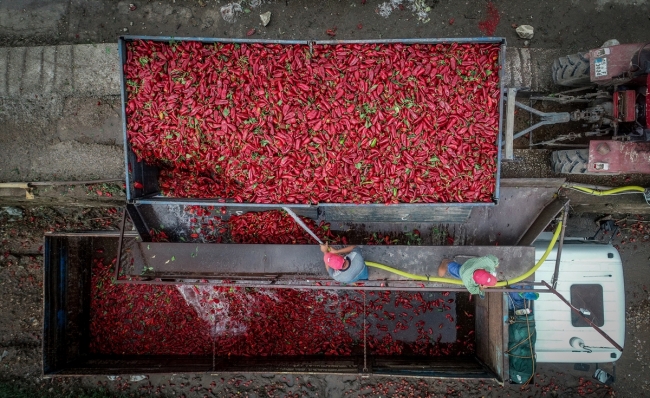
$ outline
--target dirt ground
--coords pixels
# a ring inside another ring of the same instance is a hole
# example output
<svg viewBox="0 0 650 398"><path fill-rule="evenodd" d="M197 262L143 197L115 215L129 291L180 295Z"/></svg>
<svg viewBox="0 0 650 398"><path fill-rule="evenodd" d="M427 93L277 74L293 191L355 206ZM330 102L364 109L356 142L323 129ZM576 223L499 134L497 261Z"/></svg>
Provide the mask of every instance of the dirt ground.
<svg viewBox="0 0 650 398"><path fill-rule="evenodd" d="M647 271L650 249L647 243L650 227L649 223L639 223L635 216L620 222L621 234L613 238L623 258L626 288L627 327L625 350L616 367L617 381L612 388L597 384L591 377L596 367L592 363L588 371L574 371L573 364L561 365L538 364L534 383L524 388L514 385L500 386L492 382L409 379L378 377L333 376L276 374L225 374L147 375L143 380L102 376L75 378L42 378L41 373L43 257L42 252L43 234L48 231L117 229L120 217L112 208L91 208L49 207L29 208L7 207L0 210L0 239L4 250L0 254L0 285L5 296L0 305L0 396L77 396L104 391L108 396L177 396L195 397L234 396L407 396L412 393L416 396L594 396L642 396L650 394L650 386L646 377L649 354L647 340L650 333L650 278ZM570 217L566 234L573 236L592 236L596 228L594 215ZM605 364L603 368L612 374L611 365Z"/></svg>
<svg viewBox="0 0 650 398"><path fill-rule="evenodd" d="M490 35L505 37L509 46L560 49L566 54L601 45L607 39L616 38L622 42L646 42L650 3L646 0L576 0L557 2L523 2L516 0L496 0L493 4L498 16L488 14L488 1L416 0L360 0L315 2L292 0L242 0L238 7L227 1L203 0L130 1L92 0L39 1L33 0L0 1L0 47L35 46L69 44L114 43L119 35L159 35L179 37L230 37L262 39L330 39L325 30L336 29L334 39L375 39L429 37L473 37ZM43 256L42 252L43 232L54 230L115 229L119 218L106 207L72 207L0 207L0 286L4 297L0 302L0 396L51 396L55 397L92 396L184 396L188 397L259 396L484 396L616 396L633 397L650 395L650 384L647 379L650 350L647 340L650 335L650 272L650 245L642 242L644 234L627 228L614 240L622 255L625 275L627 319L625 351L616 368L617 381L611 389L595 385L591 378L595 365L588 371L574 370L573 365L540 365L534 384L524 388L469 381L462 381L344 377L339 376L250 374L148 376L142 380L100 377L44 379L41 374ZM39 134L0 135L0 152L5 144L16 141L26 148L36 148L55 141L73 147L69 152L62 151L60 156L84 150L84 145L103 144L106 150L121 156L120 139L103 133L115 127L89 124L51 125L44 116L38 123L28 121L1 132L38 130ZM59 112L65 116L89 108L117 126L119 97L112 96L83 102L69 102ZM594 221L601 213L571 218L569 235L590 236L595 230ZM547 177L547 166L510 164L509 177ZM513 25L530 24L535 28L535 37L527 43L516 35ZM610 186L648 180L632 176L612 178ZM79 193L85 206L98 196L97 190ZM271 11L271 23L262 27L259 15ZM7 113L11 102L0 98L0 115ZM74 178L74 170L64 170L59 178L63 180ZM230 4L233 18L226 12ZM5 75L0 84L7 84Z"/></svg>
<svg viewBox="0 0 650 398"><path fill-rule="evenodd" d="M343 0L320 2L293 0L245 0L236 2L208 0L169 0L163 1L141 0L124 1L92 0L48 1L16 0L1 2L0 7L0 46L12 46L115 42L117 35L162 35L180 37L244 37L251 28L257 29L252 38L265 39L327 39L326 30L336 28L336 39L364 39L422 37L473 37L490 35L505 37L511 46L523 46L523 42L515 33L512 24L535 26L535 35L530 43L530 47L562 48L572 52L599 45L611 38L616 38L622 42L637 42L646 39L647 16L650 8L646 0L575 0L559 2L522 2L515 0L499 0L494 2L500 21L490 32L490 24L479 25L490 17L486 1L416 0ZM240 4L231 15L222 16L221 8L233 3ZM271 22L265 27L261 26L259 13L272 12Z"/></svg>

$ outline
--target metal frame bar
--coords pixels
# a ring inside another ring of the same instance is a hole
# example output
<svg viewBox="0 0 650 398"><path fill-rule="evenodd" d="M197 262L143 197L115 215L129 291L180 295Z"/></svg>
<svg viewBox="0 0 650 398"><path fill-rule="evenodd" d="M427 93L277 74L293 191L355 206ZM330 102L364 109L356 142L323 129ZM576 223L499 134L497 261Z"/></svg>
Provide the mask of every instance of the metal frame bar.
<svg viewBox="0 0 650 398"><path fill-rule="evenodd" d="M127 212L126 207L123 211L123 215L120 229L120 233L118 242L117 253L116 263L115 267L114 280L117 281L119 277L119 271L121 266L121 262L122 246L124 235L124 231L126 222Z"/></svg>
<svg viewBox="0 0 650 398"><path fill-rule="evenodd" d="M145 40L160 42L181 41L199 41L205 43L237 43L260 44L312 45L369 44L468 44L497 44L501 46L500 51L499 92L502 93L504 80L506 43L505 38L495 37L460 38L427 38L405 39L353 40L282 40L192 37L152 36L125 35L118 37L118 50L120 58L120 85L122 102L121 106L123 134L124 138L126 175L126 190L127 202L133 203L154 204L186 203L190 205L202 204L220 206L226 203L223 198L208 199L204 201L178 202L171 198L148 195L143 195L137 198L133 195L131 176L129 171L131 152L128 140L126 116L126 83L123 69L126 53L126 41ZM492 203L475 202L471 203L423 203L418 205L434 208L439 207L462 206L488 206L496 204L499 198L500 172L503 119L504 101L503 94L499 101L499 130L497 136L497 169ZM272 205L248 203L237 203L227 202L229 206L245 206L258 205L262 208L283 206L292 207L309 207L315 205L301 205L277 203ZM369 206L350 203L328 204L332 206ZM376 205L386 207L385 203ZM324 203L317 206L325 206ZM401 206L399 204L389 206Z"/></svg>
<svg viewBox="0 0 650 398"><path fill-rule="evenodd" d="M515 102L516 106L529 112L533 114L539 115L542 120L534 125L527 128L513 135L513 139L516 139L544 125L549 125L554 124L565 123L570 121L570 114L567 112L554 112L548 113L539 111L531 107L516 101Z"/></svg>
<svg viewBox="0 0 650 398"><path fill-rule="evenodd" d="M302 374L309 375L315 374L345 376L358 376L365 378L370 375L384 377L454 379L497 380L496 374L490 370L476 357L471 359L478 365L472 370L465 369L461 371L445 371L426 367L436 360L445 360L445 357L417 357L409 358L411 366L416 362L417 367L412 366L405 369L400 369L394 365L395 360L401 358L375 355L368 355L368 366L371 372L363 373L363 356L358 354L344 357L326 356L304 356L279 363L278 357L265 357L264 361L257 360L261 357L241 357L231 358L206 355L190 357L195 361L200 362L193 367L174 368L168 364L174 364L178 359L185 360L190 356L180 355L166 355L148 356L133 355L126 358L115 356L87 358L74 364L69 364L53 372L47 372L43 377L47 379L60 376L77 377L112 374L131 375L145 374L172 375L180 373L229 374L239 374L243 372L261 375L272 373L286 375ZM208 360L215 362L210 367ZM90 361L96 362L89 366Z"/></svg>
<svg viewBox="0 0 650 398"><path fill-rule="evenodd" d="M561 259L561 255L563 247L563 243L565 235L566 223L568 216L569 204L568 200L564 208L562 216L562 225L561 230L556 257L554 272L552 278L552 285L555 290L557 283L559 274L559 270Z"/></svg>
<svg viewBox="0 0 650 398"><path fill-rule="evenodd" d="M65 231L49 232L45 232L44 236L59 237L119 237L121 232L119 229L117 230L105 230L93 231L71 232ZM134 231L125 231L123 236L128 237L136 238L140 236Z"/></svg>
<svg viewBox="0 0 650 398"><path fill-rule="evenodd" d="M161 196L158 196L145 199L136 199L137 204L160 205L172 205L176 204L189 205L211 206L246 207L258 207L262 209L278 209L282 207L295 208L315 208L340 207L351 207L355 208L361 206L367 207L382 208L404 205L429 208L434 207L475 207L492 206L497 203L483 203L479 202L463 203L408 203L387 205L382 203L365 204L345 203L330 203L308 204L278 204L226 202L216 202L212 199L207 199L173 198Z"/></svg>
<svg viewBox="0 0 650 398"><path fill-rule="evenodd" d="M118 37L118 40L144 40L161 42L190 41L197 41L209 43L238 43L261 44L293 44L306 45L315 44L319 45L323 44L327 45L348 44L451 44L455 43L500 44L506 44L505 38L499 37L449 38L420 38L398 39L375 39L353 40L288 40L266 39L228 38L200 37L149 36L143 35L123 35Z"/></svg>
<svg viewBox="0 0 650 398"><path fill-rule="evenodd" d="M508 88L506 96L507 105L506 118L505 143L505 160L511 160L514 158L513 151L514 117L515 111L515 107L517 88Z"/></svg>
<svg viewBox="0 0 650 398"><path fill-rule="evenodd" d="M250 281L228 282L224 283L223 279L184 279L162 278L166 280L142 280L116 279L113 283L128 284L155 285L189 285L196 286L203 285L210 286L217 285L227 287L241 287L258 288L281 289L336 290L379 291L407 291L430 292L444 292L448 291L461 292L466 292L466 288L458 285L445 286L419 287L393 286L389 285L386 281L376 280L385 285L369 286L339 285L334 282L330 285L307 284L302 281L294 281L297 283L275 283L278 281L272 281L264 283ZM485 293L522 292L533 292L544 293L548 291L531 288L517 289L508 287L506 288L491 288ZM512 286L544 286L539 282L523 282Z"/></svg>
<svg viewBox="0 0 650 398"><path fill-rule="evenodd" d="M548 226L553 220L557 219L558 214L569 206L570 201L568 199L556 197L555 199L548 204L541 211L525 232L516 243L517 246L530 246Z"/></svg>
<svg viewBox="0 0 650 398"><path fill-rule="evenodd" d="M500 67L499 72L499 117L497 137L497 168L495 180L496 187L493 196L493 200L495 204L498 203L500 195L501 162L502 160L502 149L503 141L502 143L503 121L504 105L503 86L505 78L506 44L505 38L501 43L500 57L499 62Z"/></svg>
<svg viewBox="0 0 650 398"><path fill-rule="evenodd" d="M125 178L125 184L126 198L127 202L132 201L132 195L130 187L131 185L129 169L129 154L131 150L128 140L126 110L126 103L127 99L126 84L123 66L126 64L126 52L125 41L121 40L118 40L118 52L120 63L120 85L121 107L122 124L124 144L124 156L126 169Z"/></svg>
<svg viewBox="0 0 650 398"><path fill-rule="evenodd" d="M142 216L139 210L137 205L131 203L127 203L125 209L129 216L140 238L144 241L150 241L151 237L149 228L145 220ZM122 226L122 235L124 232Z"/></svg>

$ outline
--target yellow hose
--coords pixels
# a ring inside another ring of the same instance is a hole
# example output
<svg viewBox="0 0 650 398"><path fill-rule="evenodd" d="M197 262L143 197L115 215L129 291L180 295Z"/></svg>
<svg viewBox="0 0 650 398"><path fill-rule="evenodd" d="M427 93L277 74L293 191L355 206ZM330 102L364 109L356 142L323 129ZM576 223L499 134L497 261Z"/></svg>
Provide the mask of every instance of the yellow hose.
<svg viewBox="0 0 650 398"><path fill-rule="evenodd" d="M402 276L411 280L445 283L450 284L463 285L462 280L456 279L426 276L408 273L376 262L366 261L366 265L372 267L380 269ZM510 280L498 282L495 287L502 287L514 284L525 279L531 275L542 265L553 249L561 232L562 222L559 222L549 245L540 260L530 270L523 274Z"/></svg>
<svg viewBox="0 0 650 398"><path fill-rule="evenodd" d="M644 193L646 189L642 187L638 186L630 186L620 187L602 191L577 185L573 185L567 184L566 188L571 188L589 194L599 196L603 196L626 192L637 192Z"/></svg>
<svg viewBox="0 0 650 398"><path fill-rule="evenodd" d="M516 283L525 279L531 275L542 265L553 249L561 232L562 226L561 220L556 227L554 234L549 245L544 253L540 259L535 265L535 266L525 273L524 274L507 281L501 281L496 284L497 287L501 287Z"/></svg>
<svg viewBox="0 0 650 398"><path fill-rule="evenodd" d="M378 263L374 262L366 261L366 265L372 267L384 270L404 277L413 280L435 282L463 285L463 281L456 279L433 277L425 276L413 274L406 272Z"/></svg>

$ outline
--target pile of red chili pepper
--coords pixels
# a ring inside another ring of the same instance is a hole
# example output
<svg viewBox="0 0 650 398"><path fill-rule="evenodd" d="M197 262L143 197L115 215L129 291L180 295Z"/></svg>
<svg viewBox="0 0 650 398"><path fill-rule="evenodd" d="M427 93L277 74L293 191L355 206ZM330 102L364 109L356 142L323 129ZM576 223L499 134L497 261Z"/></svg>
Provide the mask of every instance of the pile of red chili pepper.
<svg viewBox="0 0 650 398"><path fill-rule="evenodd" d="M234 243L253 244L312 244L316 243L313 238L298 225L289 215L284 212L278 211L267 211L265 212L251 212L238 216L232 216L229 221L231 237ZM340 243L341 239L330 231L329 224L322 221L318 227L315 221L305 217L301 217L302 221L323 241L328 241L332 243Z"/></svg>
<svg viewBox="0 0 650 398"><path fill-rule="evenodd" d="M90 327L90 349L92 353L126 355L214 355L219 357L242 356L351 355L361 353L363 348L363 292L340 293L329 291L286 289L254 289L215 285L175 286L132 284L117 284L112 281L112 263L97 259L94 264L92 277ZM368 352L375 355L469 355L474 353L473 322L457 325L453 316L459 309L450 307L454 300L441 293L428 293L431 297L426 298L420 293L386 292L367 292L367 334ZM410 338L402 337L410 329L415 329Z"/></svg>
<svg viewBox="0 0 650 398"><path fill-rule="evenodd" d="M226 207L221 207L219 212L212 206L184 206L184 213L188 221L187 228L187 234L182 237L182 242L200 242L256 244L316 244L315 240L307 233L284 211L273 210L261 212L248 212L241 215L233 215L226 221L222 221L222 215L228 214ZM348 245L351 237L355 244L372 245L389 245L394 244L417 245L421 244L420 232L416 229L410 232L395 234L386 234L374 232L366 235L362 233L353 233L354 236L348 236L342 231L332 232L329 223L322 221L317 225L315 221L306 217L298 216L324 243ZM168 234L163 230L150 229L150 234L154 242L166 242L170 239ZM454 244L452 239L448 244Z"/></svg>
<svg viewBox="0 0 650 398"><path fill-rule="evenodd" d="M496 183L499 86L499 46L490 44L378 44L300 45L133 41L127 44L127 58L124 70L127 87L127 132L131 147L138 158L161 168L160 185L163 194L176 197L217 198L256 203L355 203L490 202Z"/></svg>
<svg viewBox="0 0 650 398"><path fill-rule="evenodd" d="M95 353L125 355L160 354L196 355L212 353L212 343L209 324L196 315L196 311L186 303L175 286L135 284L117 284L112 281L115 259L111 262L98 257L93 262L91 282L90 327L90 351Z"/></svg>
<svg viewBox="0 0 650 398"><path fill-rule="evenodd" d="M210 355L221 356L355 355L362 352L364 298L366 294L366 336L369 353L377 355L471 355L474 351L472 314L459 305L459 295L452 296L448 293L366 292L340 292L290 289L258 289L212 285L184 285L172 286L116 283L112 280L115 261L107 262L98 257L94 262L92 272L90 328L91 334L91 353L140 355L145 354ZM192 233L205 241L218 242L224 237L238 243L279 243L300 244L311 243L312 238L282 211L253 212L232 216L228 222L222 222L213 207L187 206L184 210L188 215ZM333 233L327 223L316 224L312 219L301 218L321 239L335 243L345 243L344 237ZM369 244L392 244L390 239L372 234ZM153 234L155 240L167 240L167 235L163 230ZM462 323L455 319L461 312L465 312ZM220 213L225 214L227 209L221 208Z"/></svg>

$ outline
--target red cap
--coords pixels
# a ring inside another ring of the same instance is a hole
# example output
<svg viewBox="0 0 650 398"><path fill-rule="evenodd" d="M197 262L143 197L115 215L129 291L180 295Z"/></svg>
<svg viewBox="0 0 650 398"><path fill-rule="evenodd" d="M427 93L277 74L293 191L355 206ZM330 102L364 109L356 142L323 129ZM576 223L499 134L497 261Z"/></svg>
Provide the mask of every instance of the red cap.
<svg viewBox="0 0 650 398"><path fill-rule="evenodd" d="M496 277L490 273L482 269L477 269L473 274L473 278L476 283L480 285L489 286L495 286L497 282Z"/></svg>
<svg viewBox="0 0 650 398"><path fill-rule="evenodd" d="M330 253L325 253L324 256L324 262L331 268L337 270L341 270L343 267L345 260L342 256L336 254Z"/></svg>

